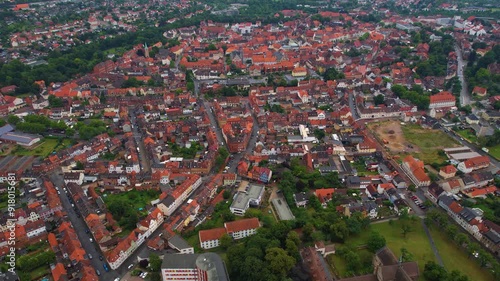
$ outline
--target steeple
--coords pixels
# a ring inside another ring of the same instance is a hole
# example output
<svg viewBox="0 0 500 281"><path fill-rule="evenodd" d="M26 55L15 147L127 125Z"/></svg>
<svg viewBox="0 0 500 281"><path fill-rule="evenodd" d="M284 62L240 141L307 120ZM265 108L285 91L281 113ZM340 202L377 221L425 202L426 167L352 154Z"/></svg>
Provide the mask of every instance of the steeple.
<svg viewBox="0 0 500 281"><path fill-rule="evenodd" d="M144 53L146 58L149 58L149 49L147 45L147 43L145 43L144 46Z"/></svg>

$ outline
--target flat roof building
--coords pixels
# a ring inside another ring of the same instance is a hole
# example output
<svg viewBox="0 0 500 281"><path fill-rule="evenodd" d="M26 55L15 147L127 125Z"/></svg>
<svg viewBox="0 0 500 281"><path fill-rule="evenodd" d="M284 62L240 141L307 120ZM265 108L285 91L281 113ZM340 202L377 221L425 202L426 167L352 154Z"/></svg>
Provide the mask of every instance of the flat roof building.
<svg viewBox="0 0 500 281"><path fill-rule="evenodd" d="M233 214L243 216L248 208L252 206L255 207L259 206L265 189L265 187L261 185L248 184L246 185L242 185L242 189L241 187L236 194L232 203L230 207L230 210Z"/></svg>
<svg viewBox="0 0 500 281"><path fill-rule="evenodd" d="M165 254L163 260L161 268L162 278L163 281L185 280L186 281L229 281L229 279L225 265L220 256L214 253L205 253L201 254L186 254L181 257L177 254Z"/></svg>

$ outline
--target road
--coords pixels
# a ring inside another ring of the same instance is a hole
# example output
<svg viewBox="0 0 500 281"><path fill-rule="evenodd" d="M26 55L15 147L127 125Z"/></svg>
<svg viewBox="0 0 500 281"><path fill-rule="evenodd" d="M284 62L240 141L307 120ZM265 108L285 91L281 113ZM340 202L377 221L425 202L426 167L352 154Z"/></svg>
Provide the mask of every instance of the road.
<svg viewBox="0 0 500 281"><path fill-rule="evenodd" d="M95 242L90 242L90 235L86 233L87 226L82 217L78 217L69 200L68 195L63 189L65 186L64 182L61 176L58 175L59 171L49 174L50 179L54 185L54 186L58 187L60 192L59 197L64 209L67 213L68 218L72 224L75 231L81 243L84 250L85 250L88 256L89 252L93 257L90 261L93 267L101 272L100 280L108 281L113 280L118 277L118 273L115 271L105 272L103 265L105 261L100 261L99 256L104 256Z"/></svg>
<svg viewBox="0 0 500 281"><path fill-rule="evenodd" d="M150 173L151 171L151 165L150 161L147 156L148 156L142 137L142 136L138 129L137 120L135 114L136 114L135 109L131 108L129 110L131 124L132 126L132 130L133 136L137 146L139 149L138 153L139 155L141 171L142 172Z"/></svg>
<svg viewBox="0 0 500 281"><path fill-rule="evenodd" d="M463 108L463 106L471 104L471 99L467 89L467 84L464 78L464 74L463 72L465 65L462 55L461 49L459 48L458 44L455 44L455 51L457 55L458 67L457 71L457 75L459 78L462 88L460 95L460 104Z"/></svg>
<svg viewBox="0 0 500 281"><path fill-rule="evenodd" d="M354 93L350 93L348 98L349 106L351 110L351 114L352 114L354 120L358 120L360 117L357 111L355 104L355 97Z"/></svg>

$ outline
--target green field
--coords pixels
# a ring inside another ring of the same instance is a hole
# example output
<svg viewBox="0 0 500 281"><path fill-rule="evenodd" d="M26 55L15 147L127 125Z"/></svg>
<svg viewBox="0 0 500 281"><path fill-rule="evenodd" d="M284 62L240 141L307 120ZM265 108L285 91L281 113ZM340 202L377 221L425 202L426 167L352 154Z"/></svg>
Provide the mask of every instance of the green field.
<svg viewBox="0 0 500 281"><path fill-rule="evenodd" d="M499 160L500 160L500 145L497 145L493 147L488 147L489 151L488 153L495 158Z"/></svg>
<svg viewBox="0 0 500 281"><path fill-rule="evenodd" d="M466 129L462 130L456 131L456 133L465 139L472 143L477 143L478 139L474 132L473 131L468 129Z"/></svg>
<svg viewBox="0 0 500 281"><path fill-rule="evenodd" d="M43 266L39 267L30 272L31 281L32 280L37 280L45 276L51 276L51 273L48 266Z"/></svg>
<svg viewBox="0 0 500 281"><path fill-rule="evenodd" d="M67 147L71 145L71 140L65 138L60 144L58 139L46 138L41 140L38 144L31 148L26 148L19 145L16 145L12 150L8 151L4 151L2 155L6 155L27 156L38 156L45 157L49 156L52 152L60 150Z"/></svg>
<svg viewBox="0 0 500 281"><path fill-rule="evenodd" d="M414 124L408 124L401 127L402 131L406 140L414 145L419 148L420 152L413 153L413 155L426 163L435 163L433 162L441 163L447 160L444 155L439 155L439 151L440 151L444 148L451 147L455 147L458 145L454 140L444 133L438 130L426 129L422 128L420 125Z"/></svg>
<svg viewBox="0 0 500 281"><path fill-rule="evenodd" d="M132 205L134 210L141 211L146 211L144 208L153 200L158 199L160 192L155 190L139 191L135 189L129 191L115 194L103 194L104 203L109 204L114 201L125 202L127 206Z"/></svg>
<svg viewBox="0 0 500 281"><path fill-rule="evenodd" d="M468 255L461 249L444 233L439 231L436 226L432 226L430 230L433 238L440 254L443 260L445 268L449 271L453 270L457 270L469 276L471 280L493 281L494 279L492 275L486 270L480 267L476 261L468 257Z"/></svg>
<svg viewBox="0 0 500 281"><path fill-rule="evenodd" d="M437 261L432 250L429 240L420 221L417 219L412 225L412 230L404 238L401 229L401 223L395 220L391 223L387 222L373 224L365 231L358 235L349 238L345 243L353 247L364 246L372 231L378 232L384 236L388 246L398 258L401 253L401 248L405 248L413 255L413 259L418 263L421 274L427 261ZM493 281L492 275L485 270L481 268L477 262L468 258L467 254L450 240L446 235L435 228L431 228L431 234L441 257L447 270L458 270L467 275L473 280L482 281ZM334 266L340 275L344 276L346 269L345 261L338 255L328 259Z"/></svg>

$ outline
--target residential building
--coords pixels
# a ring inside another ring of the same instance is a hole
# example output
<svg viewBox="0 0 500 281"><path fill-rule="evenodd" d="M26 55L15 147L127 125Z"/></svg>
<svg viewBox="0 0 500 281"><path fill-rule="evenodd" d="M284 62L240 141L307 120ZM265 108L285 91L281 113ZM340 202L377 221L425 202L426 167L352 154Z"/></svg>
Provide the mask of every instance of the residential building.
<svg viewBox="0 0 500 281"><path fill-rule="evenodd" d="M309 196L304 192L300 192L302 193L296 193L293 195L295 203L297 207L306 207L306 206L308 202Z"/></svg>
<svg viewBox="0 0 500 281"><path fill-rule="evenodd" d="M429 186L430 184L430 180L429 176L425 173L423 161L413 158L413 156L409 155L405 157L401 166L403 169L407 174L415 185L419 187Z"/></svg>
<svg viewBox="0 0 500 281"><path fill-rule="evenodd" d="M459 170L464 173L469 173L475 170L486 168L490 165L490 160L488 156L477 156L479 157L474 157L466 160L462 162L457 166L458 170Z"/></svg>
<svg viewBox="0 0 500 281"><path fill-rule="evenodd" d="M224 226L227 232L232 238L236 240L244 238L254 234L256 234L257 229L261 227L259 220L256 218L250 218L246 219L229 222L224 223Z"/></svg>
<svg viewBox="0 0 500 281"><path fill-rule="evenodd" d="M323 207L324 208L328 207L327 206L327 203L331 201L335 192L335 189L333 188L327 188L323 189L316 189L314 192L315 195L318 199Z"/></svg>
<svg viewBox="0 0 500 281"><path fill-rule="evenodd" d="M209 249L217 247L220 245L220 239L225 233L226 235L226 229L224 228L216 228L214 229L204 230L200 230L199 233L199 239L201 248L205 249Z"/></svg>
<svg viewBox="0 0 500 281"><path fill-rule="evenodd" d="M439 172L439 177L440 175L443 179L447 179L453 177L454 177L457 171L457 169L452 165L447 165L443 167L442 167Z"/></svg>
<svg viewBox="0 0 500 281"><path fill-rule="evenodd" d="M74 183L80 185L84 184L83 183L84 175L83 173L75 172L71 172L69 173L64 173L64 180L65 184Z"/></svg>
<svg viewBox="0 0 500 281"><path fill-rule="evenodd" d="M443 91L431 96L430 95L430 100L429 109L441 108L445 108L454 107L456 104L456 100L455 96L451 93L447 91Z"/></svg>

